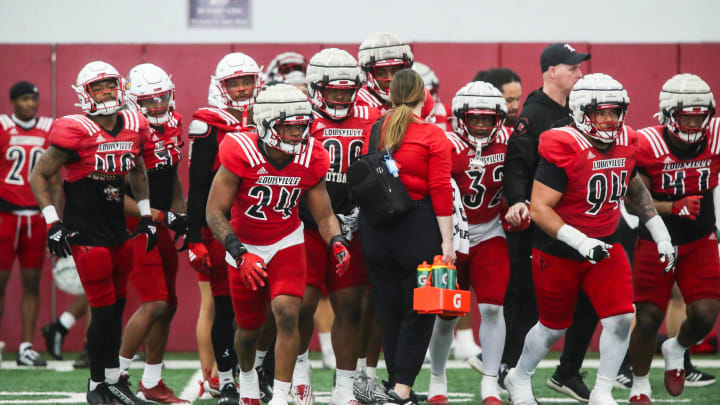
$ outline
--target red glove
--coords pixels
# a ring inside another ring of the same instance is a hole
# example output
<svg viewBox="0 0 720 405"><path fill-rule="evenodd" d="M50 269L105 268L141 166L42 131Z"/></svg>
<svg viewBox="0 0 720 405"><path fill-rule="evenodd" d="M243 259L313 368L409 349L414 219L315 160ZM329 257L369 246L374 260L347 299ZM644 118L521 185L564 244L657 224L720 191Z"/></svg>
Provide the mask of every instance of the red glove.
<svg viewBox="0 0 720 405"><path fill-rule="evenodd" d="M240 258L238 262L238 269L240 272L241 278L245 286L255 291L260 287L263 287L265 284L264 280L267 276L264 260L258 256L249 252L245 252Z"/></svg>
<svg viewBox="0 0 720 405"><path fill-rule="evenodd" d="M350 254L348 248L348 241L340 234L332 237L329 243L332 249L334 257L336 258L337 262L335 270L338 276L343 276L349 268L350 264Z"/></svg>
<svg viewBox="0 0 720 405"><path fill-rule="evenodd" d="M208 251L204 244L202 242L198 243L188 243L188 255L190 263L194 270L203 274L209 275L210 269L212 265Z"/></svg>
<svg viewBox="0 0 720 405"><path fill-rule="evenodd" d="M672 214L683 217L687 217L692 220L695 220L699 214L701 209L701 201L703 197L702 195L698 196L689 196L677 201L672 204Z"/></svg>

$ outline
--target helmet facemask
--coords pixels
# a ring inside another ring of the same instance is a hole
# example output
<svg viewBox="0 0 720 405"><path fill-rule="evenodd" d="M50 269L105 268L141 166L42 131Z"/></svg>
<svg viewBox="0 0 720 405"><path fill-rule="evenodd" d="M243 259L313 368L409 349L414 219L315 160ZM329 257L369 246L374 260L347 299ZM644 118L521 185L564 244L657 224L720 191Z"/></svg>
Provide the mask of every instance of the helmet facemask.
<svg viewBox="0 0 720 405"><path fill-rule="evenodd" d="M125 103L125 92L123 88L123 79L118 75L102 76L94 80L88 82L79 87L74 87L82 100L81 105L87 114L92 116L101 115L110 115L115 113L123 107Z"/></svg>
<svg viewBox="0 0 720 405"><path fill-rule="evenodd" d="M613 103L603 104L598 104L594 102L584 107L583 123L578 124L579 129L590 137L603 143L613 143L623 128L627 105ZM618 117L616 121L614 117Z"/></svg>
<svg viewBox="0 0 720 405"><path fill-rule="evenodd" d="M401 70L408 68L412 66L412 62L406 58L381 60L376 62L371 57L371 62L366 70L368 82L368 87L372 88L382 99L390 103L389 86L394 74Z"/></svg>
<svg viewBox="0 0 720 405"><path fill-rule="evenodd" d="M355 102L360 85L359 81L345 80L338 80L328 81L327 75L322 82L312 84L314 87L313 104L330 118L337 120L341 120L345 119L351 115L351 109Z"/></svg>
<svg viewBox="0 0 720 405"><path fill-rule="evenodd" d="M459 114L458 121L458 125L464 138L473 146L477 148L483 148L492 143L499 130L501 129L505 121L505 112L498 108L494 110L486 109L466 109Z"/></svg>
<svg viewBox="0 0 720 405"><path fill-rule="evenodd" d="M149 123L153 125L163 125L169 120L171 112L174 106L174 90L168 90L152 94L137 96L134 101L141 111L146 117Z"/></svg>
<svg viewBox="0 0 720 405"><path fill-rule="evenodd" d="M298 115L286 116L284 112L281 112L279 117L270 121L262 121L264 127L263 136L263 141L266 145L290 155L298 155L303 153L307 148L309 140L309 127L312 121L312 115Z"/></svg>
<svg viewBox="0 0 720 405"><path fill-rule="evenodd" d="M710 121L714 115L714 108L711 106L697 106L683 107L681 102L677 107L667 111L662 111L666 116L666 124L671 134L686 143L697 143L701 141L706 137Z"/></svg>
<svg viewBox="0 0 720 405"><path fill-rule="evenodd" d="M254 73L250 74L242 72L235 75L231 75L220 79L215 79L222 98L226 104L226 108L232 108L241 110L247 107L254 102L256 96L260 88L259 74Z"/></svg>

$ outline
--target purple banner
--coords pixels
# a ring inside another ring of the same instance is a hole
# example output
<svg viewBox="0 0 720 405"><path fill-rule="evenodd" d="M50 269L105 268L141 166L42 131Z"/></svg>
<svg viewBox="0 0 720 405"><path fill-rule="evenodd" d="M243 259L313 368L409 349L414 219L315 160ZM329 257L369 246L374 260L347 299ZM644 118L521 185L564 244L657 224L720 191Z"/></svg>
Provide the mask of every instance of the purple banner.
<svg viewBox="0 0 720 405"><path fill-rule="evenodd" d="M251 28L250 0L189 0L189 8L188 27L214 28Z"/></svg>

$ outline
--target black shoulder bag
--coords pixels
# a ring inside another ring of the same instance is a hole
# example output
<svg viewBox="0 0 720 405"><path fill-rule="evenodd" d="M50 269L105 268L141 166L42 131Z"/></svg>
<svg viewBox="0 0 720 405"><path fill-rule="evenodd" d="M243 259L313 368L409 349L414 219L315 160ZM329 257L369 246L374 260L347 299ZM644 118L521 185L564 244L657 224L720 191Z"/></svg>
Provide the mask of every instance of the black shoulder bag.
<svg viewBox="0 0 720 405"><path fill-rule="evenodd" d="M350 190L351 197L359 206L362 212L367 218L371 225L376 227L384 225L389 221L411 210L414 206L413 202L400 179L389 172L386 161L390 156L388 152L378 151L378 147L381 127L384 119L380 119L373 125L369 139L368 153L359 157L347 170L347 180Z"/></svg>

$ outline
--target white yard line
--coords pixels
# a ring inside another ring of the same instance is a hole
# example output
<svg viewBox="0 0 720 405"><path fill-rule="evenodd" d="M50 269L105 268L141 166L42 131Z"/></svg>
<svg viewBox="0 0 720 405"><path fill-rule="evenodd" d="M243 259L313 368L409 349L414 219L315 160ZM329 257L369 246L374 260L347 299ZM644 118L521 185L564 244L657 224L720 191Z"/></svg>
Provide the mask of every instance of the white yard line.
<svg viewBox="0 0 720 405"><path fill-rule="evenodd" d="M198 381L202 379L202 371L198 369L190 378L179 396L182 399L188 400L192 404L198 397L200 387Z"/></svg>

